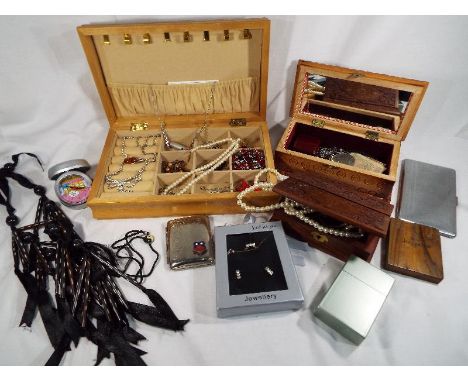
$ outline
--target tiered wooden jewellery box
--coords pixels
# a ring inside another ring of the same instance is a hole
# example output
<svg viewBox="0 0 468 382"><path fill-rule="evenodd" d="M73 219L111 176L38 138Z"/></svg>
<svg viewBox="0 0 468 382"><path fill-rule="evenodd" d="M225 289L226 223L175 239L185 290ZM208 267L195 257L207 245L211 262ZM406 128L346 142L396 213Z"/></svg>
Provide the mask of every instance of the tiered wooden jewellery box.
<svg viewBox="0 0 468 382"><path fill-rule="evenodd" d="M259 170L256 166L245 168L233 165L231 157L214 171L191 185L184 195L163 194L165 188L184 174L215 159L228 147L229 143L190 152L190 148L227 138L241 139L241 146L264 153L265 160L264 167L274 167L273 158L266 119L266 109L270 23L266 18L222 21L108 25L90 25L78 27L78 32L109 122L110 128L93 183L88 202L95 218L116 218L162 216L197 214L222 214L243 212L235 201L239 183L250 184ZM132 163L145 158L157 158L145 167L140 180L125 193L110 187L106 179L106 174L118 172L112 179L127 179L141 169L144 163ZM260 205L271 203L279 199L275 193L258 191L252 203ZM175 160L184 161L183 169L173 173ZM162 133L161 125L165 130L172 146L168 147ZM193 176L180 186L173 189L173 193L194 180ZM127 163L122 162L127 155Z"/></svg>
<svg viewBox="0 0 468 382"><path fill-rule="evenodd" d="M390 203L392 189L396 179L401 141L405 139L429 83L419 81L299 60L290 114L292 118L276 149L275 160L277 170L291 178L275 185L275 191L334 219L361 228L365 235L359 240L328 235L280 211L275 212L273 219L281 219L287 232L306 241L311 245L344 260L353 254L370 261L380 237L386 236L393 207Z"/></svg>

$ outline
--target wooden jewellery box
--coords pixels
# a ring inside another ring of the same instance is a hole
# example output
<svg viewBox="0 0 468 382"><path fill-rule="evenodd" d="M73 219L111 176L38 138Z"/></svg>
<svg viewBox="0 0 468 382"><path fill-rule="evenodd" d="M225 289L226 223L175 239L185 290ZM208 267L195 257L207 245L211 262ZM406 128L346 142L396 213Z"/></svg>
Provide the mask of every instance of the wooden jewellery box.
<svg viewBox="0 0 468 382"><path fill-rule="evenodd" d="M392 189L396 179L401 141L405 139L428 85L424 82L311 62L298 61L294 90L290 113L291 120L276 149L275 156L276 167L282 173L291 177L275 186L275 191L332 218L361 228L366 235L359 241L330 236L315 231L300 221L290 225L292 217L287 218L279 212L274 218L283 220L286 231L293 231L314 246L345 260L353 253L369 261L378 243L378 237L384 237L387 233L393 207L390 203Z"/></svg>
<svg viewBox="0 0 468 382"><path fill-rule="evenodd" d="M227 214L244 212L235 202L239 184L250 184L260 167L274 167L266 117L270 22L267 18L219 21L106 25L85 25L77 28L92 73L110 126L88 201L95 218L115 218L148 217L199 214ZM245 152L261 156L261 160L242 168L230 157L212 172L190 185L186 193L179 195L174 194L195 179L194 175L165 195L166 187L185 174L218 158L229 146L229 142L191 151L195 147L216 142L226 138L240 139ZM106 182L106 175L113 173L112 179L127 179L136 175L139 170L142 178L124 192ZM275 193L258 191L252 203L260 205L275 202L278 197ZM165 129L170 146L162 133Z"/></svg>

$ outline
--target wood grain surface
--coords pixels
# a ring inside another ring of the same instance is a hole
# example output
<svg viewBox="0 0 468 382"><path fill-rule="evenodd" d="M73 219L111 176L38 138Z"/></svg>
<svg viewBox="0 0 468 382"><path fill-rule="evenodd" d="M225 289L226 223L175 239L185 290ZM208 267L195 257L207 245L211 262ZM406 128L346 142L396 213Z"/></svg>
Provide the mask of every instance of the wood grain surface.
<svg viewBox="0 0 468 382"><path fill-rule="evenodd" d="M269 221L281 221L284 229L288 235L297 239L308 243L311 247L316 248L330 255L343 261L347 261L352 254L370 263L380 238L375 235L367 235L361 239L343 238L321 233L309 225L290 215L288 215L282 210L276 210Z"/></svg>
<svg viewBox="0 0 468 382"><path fill-rule="evenodd" d="M329 77L327 79L324 97L324 101L334 102L345 105L361 108L368 110L399 115L398 104L398 90L390 88L345 80Z"/></svg>
<svg viewBox="0 0 468 382"><path fill-rule="evenodd" d="M380 236L386 236L390 220L390 216L382 213L350 200L331 193L322 189L300 181L294 178L290 177L274 186L273 191L278 193L312 209L338 220L361 228L365 231Z"/></svg>
<svg viewBox="0 0 468 382"><path fill-rule="evenodd" d="M333 182L335 181L339 183L345 184L380 198L390 200L391 193L394 183L394 179L382 179L383 174L378 176L365 173L363 171L351 171L343 169L341 163L327 164L322 162L326 161L319 158L309 156L305 159L300 153L298 155L282 151L278 146L275 152L275 160L276 168L282 173L289 176L294 176L305 181L310 182L317 176L328 178Z"/></svg>
<svg viewBox="0 0 468 382"><path fill-rule="evenodd" d="M383 266L387 269L399 273L435 283L439 283L443 278L443 264L442 259L440 235L437 229L392 218L387 245L387 252L383 258Z"/></svg>

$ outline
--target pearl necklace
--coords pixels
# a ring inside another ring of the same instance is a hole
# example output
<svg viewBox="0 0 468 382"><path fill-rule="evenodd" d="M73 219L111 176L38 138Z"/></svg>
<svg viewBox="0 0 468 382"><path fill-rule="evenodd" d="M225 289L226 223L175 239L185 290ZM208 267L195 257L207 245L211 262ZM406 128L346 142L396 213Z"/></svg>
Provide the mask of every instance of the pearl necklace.
<svg viewBox="0 0 468 382"><path fill-rule="evenodd" d="M335 236L349 238L361 238L365 235L359 230L358 232L354 232L346 230L340 230L324 226L305 215L312 213L313 210L287 198L282 202L270 205L259 207L247 205L243 200L246 195L260 188L265 191L272 191L274 184L271 182L260 182L259 180L262 175L268 173L273 173L281 181L287 179L287 176L283 175L274 169L266 168L261 171L255 176L253 185L240 192L237 197L237 204L246 211L253 212L267 212L283 208L286 214L296 217L302 221L316 229L317 231Z"/></svg>
<svg viewBox="0 0 468 382"><path fill-rule="evenodd" d="M356 232L350 231L345 228L344 230L340 230L333 228L327 227L322 225L316 221L306 216L308 214L312 213L313 210L298 203L292 200L286 198L284 202L284 210L286 214L294 216L301 220L307 224L310 225L320 232L327 234L330 234L334 236L350 238L361 238L365 235L359 230ZM347 227L351 228L351 225L347 225Z"/></svg>
<svg viewBox="0 0 468 382"><path fill-rule="evenodd" d="M190 154L200 149L210 148L217 145L221 145L225 143L230 143L229 147L219 156L212 161L185 174L175 181L166 187L162 193L162 195L167 195L169 191L170 191L187 179L193 175L198 174L195 178L190 181L187 185L174 194L177 195L181 195L185 193L200 179L211 173L217 168L238 150L240 146L241 139L226 138L221 140L209 143L195 147L190 150Z"/></svg>

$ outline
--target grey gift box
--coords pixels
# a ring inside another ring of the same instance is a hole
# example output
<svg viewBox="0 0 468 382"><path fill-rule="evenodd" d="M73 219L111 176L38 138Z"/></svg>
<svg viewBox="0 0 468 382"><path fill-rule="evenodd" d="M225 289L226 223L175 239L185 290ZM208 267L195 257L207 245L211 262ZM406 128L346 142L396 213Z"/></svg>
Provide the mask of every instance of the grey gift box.
<svg viewBox="0 0 468 382"><path fill-rule="evenodd" d="M287 243L286 238L281 222L268 222L264 223L237 225L233 226L215 227L216 280L216 297L217 313L218 317L222 318L241 315L262 313L278 311L299 309L303 306L304 300L295 269ZM231 295L229 291L227 236L231 235L270 231L272 231L286 282L287 288L283 290L278 290L236 295Z"/></svg>
<svg viewBox="0 0 468 382"><path fill-rule="evenodd" d="M347 262L315 310L314 315L355 344L360 344L368 334L395 280L385 273L357 257L352 256Z"/></svg>

